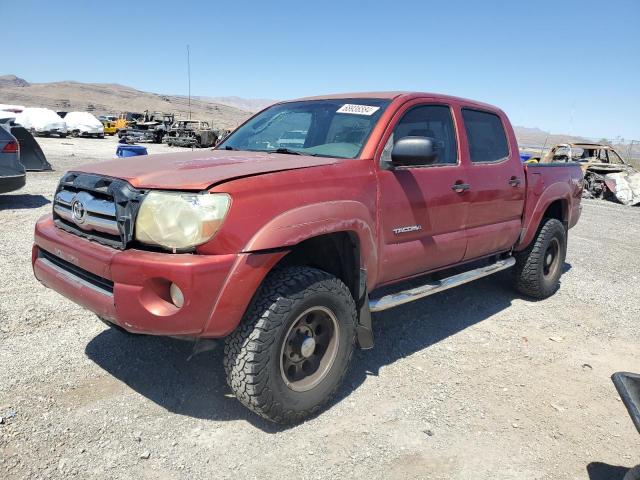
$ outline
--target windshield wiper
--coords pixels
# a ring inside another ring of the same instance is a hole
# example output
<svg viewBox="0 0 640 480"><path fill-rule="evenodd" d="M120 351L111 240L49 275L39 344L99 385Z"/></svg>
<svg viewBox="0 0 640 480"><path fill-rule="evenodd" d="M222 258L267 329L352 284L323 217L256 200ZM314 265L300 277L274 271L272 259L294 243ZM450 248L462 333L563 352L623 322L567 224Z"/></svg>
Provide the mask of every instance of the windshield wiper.
<svg viewBox="0 0 640 480"><path fill-rule="evenodd" d="M268 150L267 153L276 153L285 154L300 155L304 155L315 156L315 154L309 153L305 153L291 149L282 147L272 150Z"/></svg>
<svg viewBox="0 0 640 480"><path fill-rule="evenodd" d="M226 150L238 150L235 147L229 146L228 145L223 148Z"/></svg>

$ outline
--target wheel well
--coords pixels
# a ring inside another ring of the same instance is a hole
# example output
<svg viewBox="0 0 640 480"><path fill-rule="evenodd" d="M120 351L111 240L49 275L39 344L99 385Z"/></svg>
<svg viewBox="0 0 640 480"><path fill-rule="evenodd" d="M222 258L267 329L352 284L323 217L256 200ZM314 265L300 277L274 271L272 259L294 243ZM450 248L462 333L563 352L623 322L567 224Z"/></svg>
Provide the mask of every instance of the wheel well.
<svg viewBox="0 0 640 480"><path fill-rule="evenodd" d="M358 237L354 232L337 232L310 238L298 244L278 263L277 267L296 266L310 266L327 272L341 279L349 289L353 296L357 301L359 294L360 256L360 249Z"/></svg>
<svg viewBox="0 0 640 480"><path fill-rule="evenodd" d="M543 218L554 218L562 222L566 226L565 206L562 200L558 199L551 203L547 208L544 214L543 213Z"/></svg>

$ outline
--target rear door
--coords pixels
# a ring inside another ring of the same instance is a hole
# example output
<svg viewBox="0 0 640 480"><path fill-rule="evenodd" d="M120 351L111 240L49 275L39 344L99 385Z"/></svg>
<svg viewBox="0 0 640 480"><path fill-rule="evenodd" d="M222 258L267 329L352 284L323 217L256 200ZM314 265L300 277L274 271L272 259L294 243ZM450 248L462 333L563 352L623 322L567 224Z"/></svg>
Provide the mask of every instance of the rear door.
<svg viewBox="0 0 640 480"><path fill-rule="evenodd" d="M469 158L469 207L467 221L467 248L463 259L468 260L510 249L516 242L520 234L526 189L523 166L520 161L516 142L511 129L505 129L506 118L494 112L474 108L462 107L461 114L464 125L464 132L468 149L465 153Z"/></svg>
<svg viewBox="0 0 640 480"><path fill-rule="evenodd" d="M384 149L379 153L380 167L379 171L380 239L380 284L459 262L463 257L466 248L465 225L467 214L467 197L465 189L453 186L466 183L466 166L461 163L457 129L452 106L444 103L429 102L425 100L413 100L400 109L391 122L383 138ZM438 152L436 163L426 166L390 167L391 151L395 142L405 136L423 136L431 138Z"/></svg>

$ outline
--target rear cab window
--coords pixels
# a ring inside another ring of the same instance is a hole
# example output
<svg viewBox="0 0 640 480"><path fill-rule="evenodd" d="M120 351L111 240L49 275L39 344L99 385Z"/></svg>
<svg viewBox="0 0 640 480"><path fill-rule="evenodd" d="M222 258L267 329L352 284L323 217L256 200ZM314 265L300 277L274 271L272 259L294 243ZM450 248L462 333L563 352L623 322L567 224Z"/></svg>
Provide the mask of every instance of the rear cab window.
<svg viewBox="0 0 640 480"><path fill-rule="evenodd" d="M503 124L499 116L490 112L468 108L463 108L462 113L465 129L468 141L470 159L472 163L493 163L502 161L509 157L509 146Z"/></svg>

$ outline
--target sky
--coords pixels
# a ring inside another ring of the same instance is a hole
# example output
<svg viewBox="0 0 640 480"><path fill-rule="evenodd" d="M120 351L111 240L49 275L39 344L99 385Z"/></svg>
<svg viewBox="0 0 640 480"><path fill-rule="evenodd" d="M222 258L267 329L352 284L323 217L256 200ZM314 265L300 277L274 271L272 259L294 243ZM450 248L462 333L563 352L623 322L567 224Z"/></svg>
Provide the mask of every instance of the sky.
<svg viewBox="0 0 640 480"><path fill-rule="evenodd" d="M146 91L169 94L187 94L186 44L191 48L191 95L281 99L348 91L411 90L444 93L487 102L501 107L515 124L549 131L598 138L640 139L640 0L471 1L374 1L347 0L243 1L65 1L0 0L2 43L0 74L15 74L30 82L73 81L103 83L118 83Z"/></svg>

